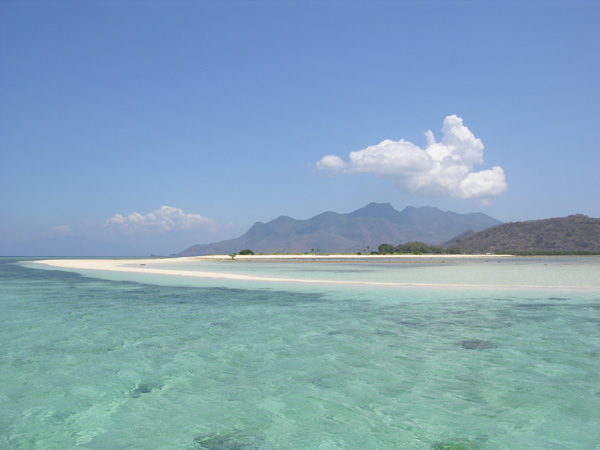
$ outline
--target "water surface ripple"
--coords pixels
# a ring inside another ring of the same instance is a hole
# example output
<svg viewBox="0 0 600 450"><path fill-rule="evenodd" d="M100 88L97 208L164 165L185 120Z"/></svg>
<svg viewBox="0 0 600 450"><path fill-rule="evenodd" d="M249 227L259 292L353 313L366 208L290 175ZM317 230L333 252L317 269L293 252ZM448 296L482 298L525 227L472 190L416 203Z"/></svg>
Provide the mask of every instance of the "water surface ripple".
<svg viewBox="0 0 600 450"><path fill-rule="evenodd" d="M600 291L493 289L346 289L334 286L260 285L203 281L192 287L173 281L99 279L65 271L30 269L6 257L0 260L0 298L3 315L0 331L0 447L10 449L420 449L592 449L600 440L597 415L600 410ZM372 277L384 279L376 267L332 266L340 277L353 277L352 270L373 270ZM409 267L415 278L427 279L429 266ZM285 266L290 276L306 276L305 270L318 271L317 266L301 269ZM544 267L522 265L518 269L537 278ZM500 280L509 276L498 272Z"/></svg>

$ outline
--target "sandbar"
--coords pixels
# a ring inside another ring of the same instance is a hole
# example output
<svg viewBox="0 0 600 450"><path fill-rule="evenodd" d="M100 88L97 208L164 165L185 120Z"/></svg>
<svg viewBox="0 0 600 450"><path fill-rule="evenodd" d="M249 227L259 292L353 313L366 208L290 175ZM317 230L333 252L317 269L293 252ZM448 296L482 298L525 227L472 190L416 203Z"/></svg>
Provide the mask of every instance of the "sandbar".
<svg viewBox="0 0 600 450"><path fill-rule="evenodd" d="M40 264L51 267L73 270L121 272L150 275L162 275L193 278L207 278L252 281L328 284L418 287L432 287L441 285L434 283L411 283L401 282L332 280L291 278L281 277L249 275L236 273L194 270L166 269L163 265L208 261L232 261L232 257L228 255L203 256L170 258L107 259L57 259L33 261L34 264ZM332 254L324 255L290 255L278 254L276 255L235 255L235 261L320 262L346 262L350 263L375 262L385 263L436 260L443 262L455 259L492 258L505 257L510 255L360 255L336 255ZM151 267L159 263L162 267ZM445 286L465 286L460 284L452 285Z"/></svg>

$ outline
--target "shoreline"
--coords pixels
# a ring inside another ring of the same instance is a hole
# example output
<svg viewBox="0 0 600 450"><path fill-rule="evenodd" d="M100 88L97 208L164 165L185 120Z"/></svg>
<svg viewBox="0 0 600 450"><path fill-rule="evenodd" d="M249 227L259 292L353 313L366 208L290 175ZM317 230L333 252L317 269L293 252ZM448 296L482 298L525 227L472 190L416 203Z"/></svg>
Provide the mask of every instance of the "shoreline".
<svg viewBox="0 0 600 450"><path fill-rule="evenodd" d="M400 263L418 260L422 263L426 260L437 259L441 262L454 259L478 259L494 257L497 255L349 255L330 254L326 255L236 255L234 260L230 255L216 255L170 258L155 258L91 259L46 259L30 261L30 263L37 264L59 269L93 271L123 272L144 275L161 275L192 278L206 278L245 281L280 282L295 283L376 286L419 287L451 286L432 283L420 283L334 280L306 279L238 274L225 272L168 269L162 268L152 268L153 264L166 264L200 262L223 262L228 261L233 263L241 261L248 262L332 262L361 263L368 262L391 263L395 262ZM504 259L511 255L502 255ZM469 285L451 285L456 287Z"/></svg>
<svg viewBox="0 0 600 450"><path fill-rule="evenodd" d="M210 261L253 261L302 262L311 262L315 261L324 262L328 261L361 262L367 261L371 262L384 261L382 262L409 260L425 260L430 259L449 260L493 258L512 258L512 255L442 255L438 254L416 255L346 255L342 254L310 255L303 254L299 255L277 254L273 255L237 255L233 258L229 255L216 255L181 257L136 257L114 258L73 258L67 257L63 258L43 259L29 261L35 264L41 264L54 267L87 269L94 270L114 270L123 271L128 265L139 264L143 266L147 264L164 264Z"/></svg>
<svg viewBox="0 0 600 450"><path fill-rule="evenodd" d="M374 261L381 260L424 259L432 258L435 259L471 259L492 258L496 257L505 258L515 257L513 255L479 254L403 254L378 255L336 254L284 254L242 255L236 254L233 259L250 261L254 260L293 261L318 260L324 261L329 260L353 261L360 260L370 260ZM164 258L178 261L182 261L186 260L190 261L199 260L213 261L232 260L231 255L208 255L204 256L179 257L175 258Z"/></svg>
<svg viewBox="0 0 600 450"><path fill-rule="evenodd" d="M509 255L333 255L237 255L233 261L230 255L212 255L195 257L161 258L85 259L43 259L27 262L35 266L41 265L51 269L74 271L89 276L94 276L91 272L126 273L143 276L164 276L183 279L205 279L273 283L286 283L301 284L376 287L453 288L476 288L510 290L516 289L569 290L573 289L586 291L598 289L592 285L583 287L579 286L563 285L559 282L555 285L543 285L538 282L511 284L492 282L479 283L468 282L437 282L428 280L414 281L406 280L400 281L344 280L313 278L295 278L265 274L246 274L228 270L229 264L244 263L277 262L373 264L451 264L460 260L477 260L483 263L494 261L500 263L502 259L513 260L529 258ZM202 262L225 263L222 271L216 270L214 265L208 266L208 270L203 270ZM190 266L183 268L176 267L177 262ZM200 263L195 267L194 262Z"/></svg>
<svg viewBox="0 0 600 450"><path fill-rule="evenodd" d="M366 262L396 262L433 259L444 261L471 259L516 258L512 255L453 255L433 254L411 255L350 255L338 254L316 255L298 254L300 255L280 254L268 255L261 255L216 255L181 257L135 257L113 258L75 258L71 257L35 260L29 262L53 267L77 269L123 271L130 265L139 264L143 267L147 264L165 264L206 261L211 262L229 261L233 262L238 261L250 262L254 261L267 262L353 262L357 263Z"/></svg>

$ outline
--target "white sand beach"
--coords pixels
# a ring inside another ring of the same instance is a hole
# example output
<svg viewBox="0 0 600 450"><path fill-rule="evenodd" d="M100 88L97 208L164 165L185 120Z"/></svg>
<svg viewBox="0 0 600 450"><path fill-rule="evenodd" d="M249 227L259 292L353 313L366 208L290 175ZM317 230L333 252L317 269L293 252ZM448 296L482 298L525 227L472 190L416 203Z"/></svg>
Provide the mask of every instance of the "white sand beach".
<svg viewBox="0 0 600 450"><path fill-rule="evenodd" d="M362 280L350 281L277 277L214 271L193 270L169 269L164 265L175 265L209 262L228 261L261 262L317 262L358 263L362 262L375 263L425 262L429 261L442 262L460 259L503 258L511 257L507 255L360 255L329 254L325 255L303 254L299 255L279 254L275 255L236 255L234 259L228 255L218 255L172 258L107 259L55 259L34 261L35 264L40 264L51 267L72 270L123 272L138 274L175 276L180 277L221 279L272 282L291 282L329 284L344 284L394 286L434 286L436 283L415 283L371 281ZM161 267L151 267L158 264Z"/></svg>
<svg viewBox="0 0 600 450"><path fill-rule="evenodd" d="M31 266L42 266L76 272L89 276L105 277L107 273L130 275L133 280L144 277L145 281L158 282L164 277L179 279L185 284L202 279L229 287L229 281L249 282L257 286L270 287L273 283L325 285L335 286L449 288L478 288L512 290L516 289L597 291L599 287L597 275L598 258L572 257L527 257L504 255L365 255L332 254L312 255L271 254L267 255L236 255L234 259L229 255L219 255L173 258L83 259L50 259L27 262ZM147 278L157 276L154 280Z"/></svg>

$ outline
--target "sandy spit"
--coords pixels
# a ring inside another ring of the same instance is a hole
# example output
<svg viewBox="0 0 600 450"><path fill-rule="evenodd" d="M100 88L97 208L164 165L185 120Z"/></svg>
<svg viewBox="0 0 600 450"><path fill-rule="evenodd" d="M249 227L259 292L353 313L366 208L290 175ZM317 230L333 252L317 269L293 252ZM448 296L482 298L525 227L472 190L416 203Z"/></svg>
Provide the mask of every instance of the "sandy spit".
<svg viewBox="0 0 600 450"><path fill-rule="evenodd" d="M67 269L120 272L188 277L195 278L207 278L254 281L282 282L326 284L345 284L391 286L438 286L434 284L383 282L323 280L254 276L221 272L213 272L174 270L152 267L153 264L162 264L200 261L232 261L231 257L227 255L211 255L207 256L172 258L105 259L58 259L33 261L33 263L53 267ZM237 255L234 260L255 261L293 261L318 262L335 261L354 262L375 261L385 262L405 260L428 259L436 258L447 260L469 258L490 258L491 255L390 255L386 256L372 255Z"/></svg>

